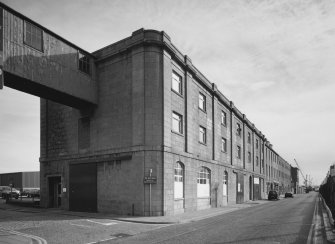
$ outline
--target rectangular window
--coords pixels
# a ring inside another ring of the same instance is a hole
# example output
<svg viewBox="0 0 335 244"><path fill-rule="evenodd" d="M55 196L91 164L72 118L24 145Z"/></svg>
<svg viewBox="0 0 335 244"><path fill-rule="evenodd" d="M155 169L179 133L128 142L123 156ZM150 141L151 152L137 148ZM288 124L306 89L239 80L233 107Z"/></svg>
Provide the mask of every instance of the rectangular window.
<svg viewBox="0 0 335 244"><path fill-rule="evenodd" d="M241 136L241 125L238 123L236 123L237 129L236 127L236 132L238 136Z"/></svg>
<svg viewBox="0 0 335 244"><path fill-rule="evenodd" d="M227 152L227 142L225 138L222 138L221 141L221 148L222 152Z"/></svg>
<svg viewBox="0 0 335 244"><path fill-rule="evenodd" d="M172 114L172 130L181 134L183 133L183 125L182 116L174 112Z"/></svg>
<svg viewBox="0 0 335 244"><path fill-rule="evenodd" d="M260 165L259 164L259 159L257 155L256 157L256 166Z"/></svg>
<svg viewBox="0 0 335 244"><path fill-rule="evenodd" d="M239 146L237 146L237 158L240 159L241 159L241 147Z"/></svg>
<svg viewBox="0 0 335 244"><path fill-rule="evenodd" d="M206 111L206 96L204 94L200 93L199 94L199 107L201 110Z"/></svg>
<svg viewBox="0 0 335 244"><path fill-rule="evenodd" d="M204 127L200 126L199 127L199 142L205 144L206 144L206 129Z"/></svg>
<svg viewBox="0 0 335 244"><path fill-rule="evenodd" d="M43 30L30 23L26 21L23 23L25 23L24 27L25 27L24 43L29 46L42 52L43 52Z"/></svg>
<svg viewBox="0 0 335 244"><path fill-rule="evenodd" d="M250 145L251 141L251 135L249 131L248 133L247 141Z"/></svg>
<svg viewBox="0 0 335 244"><path fill-rule="evenodd" d="M174 72L172 72L172 90L176 92L181 95L182 95L182 77L176 73Z"/></svg>
<svg viewBox="0 0 335 244"><path fill-rule="evenodd" d="M256 148L257 150L259 145L258 144L258 139L256 139Z"/></svg>
<svg viewBox="0 0 335 244"><path fill-rule="evenodd" d="M248 152L248 163L251 163L251 152Z"/></svg>
<svg viewBox="0 0 335 244"><path fill-rule="evenodd" d="M78 67L80 71L84 72L85 73L90 74L90 60L88 56L79 51L78 53L78 57L79 63L78 62L79 67Z"/></svg>
<svg viewBox="0 0 335 244"><path fill-rule="evenodd" d="M224 111L221 111L221 124L225 126L226 126L226 121L227 123L226 119L227 121L226 114Z"/></svg>

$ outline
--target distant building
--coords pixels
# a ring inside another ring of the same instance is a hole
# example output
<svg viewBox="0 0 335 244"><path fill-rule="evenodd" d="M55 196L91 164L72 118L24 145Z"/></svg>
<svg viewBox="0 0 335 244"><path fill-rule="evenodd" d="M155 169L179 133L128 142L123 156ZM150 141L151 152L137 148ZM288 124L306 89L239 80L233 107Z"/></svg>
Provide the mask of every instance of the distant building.
<svg viewBox="0 0 335 244"><path fill-rule="evenodd" d="M300 190L298 190L299 184L299 169L296 167L292 167L291 165L291 183L292 189L294 194L296 194L300 192Z"/></svg>
<svg viewBox="0 0 335 244"><path fill-rule="evenodd" d="M40 188L40 172L38 171L32 171L30 172L22 172L4 173L0 174L0 185L3 186L11 186L22 191L23 189L32 188Z"/></svg>

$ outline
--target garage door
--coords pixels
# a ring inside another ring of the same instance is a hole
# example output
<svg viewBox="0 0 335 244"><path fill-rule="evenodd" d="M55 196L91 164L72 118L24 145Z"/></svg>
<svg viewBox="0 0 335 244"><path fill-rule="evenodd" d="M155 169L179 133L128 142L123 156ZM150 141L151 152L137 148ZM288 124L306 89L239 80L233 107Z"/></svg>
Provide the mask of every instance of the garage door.
<svg viewBox="0 0 335 244"><path fill-rule="evenodd" d="M71 211L93 212L97 212L97 169L96 164L76 164L74 165L70 165L69 180L70 185L69 198L69 207Z"/></svg>

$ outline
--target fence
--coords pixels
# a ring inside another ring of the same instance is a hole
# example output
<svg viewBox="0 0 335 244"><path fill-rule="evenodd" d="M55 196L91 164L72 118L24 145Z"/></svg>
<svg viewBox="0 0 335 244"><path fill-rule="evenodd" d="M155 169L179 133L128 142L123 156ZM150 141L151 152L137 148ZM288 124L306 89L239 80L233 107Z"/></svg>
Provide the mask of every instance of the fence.
<svg viewBox="0 0 335 244"><path fill-rule="evenodd" d="M330 174L325 180L321 186L320 185L319 191L329 208L332 214L332 216L335 216L335 177L331 177Z"/></svg>

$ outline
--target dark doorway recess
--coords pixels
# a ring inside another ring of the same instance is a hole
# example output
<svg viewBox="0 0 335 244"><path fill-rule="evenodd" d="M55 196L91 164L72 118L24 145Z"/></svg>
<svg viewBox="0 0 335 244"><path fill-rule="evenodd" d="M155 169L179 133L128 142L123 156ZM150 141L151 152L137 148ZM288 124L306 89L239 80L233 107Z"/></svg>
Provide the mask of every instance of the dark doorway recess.
<svg viewBox="0 0 335 244"><path fill-rule="evenodd" d="M69 194L69 207L70 211L95 212L97 211L97 169L96 164L88 163L90 164L74 164L70 165L69 180L70 185Z"/></svg>
<svg viewBox="0 0 335 244"><path fill-rule="evenodd" d="M53 208L57 208L61 207L61 177L59 176L48 177L49 195L49 202L48 207Z"/></svg>
<svg viewBox="0 0 335 244"><path fill-rule="evenodd" d="M237 173L236 176L236 181L237 181L236 185L236 189L237 195L236 193L237 200L236 198L236 203L243 203L244 201L244 175L241 173Z"/></svg>
<svg viewBox="0 0 335 244"><path fill-rule="evenodd" d="M254 199L252 200L257 200L261 199L261 181L258 177L256 182L254 182L254 196L253 194Z"/></svg>

